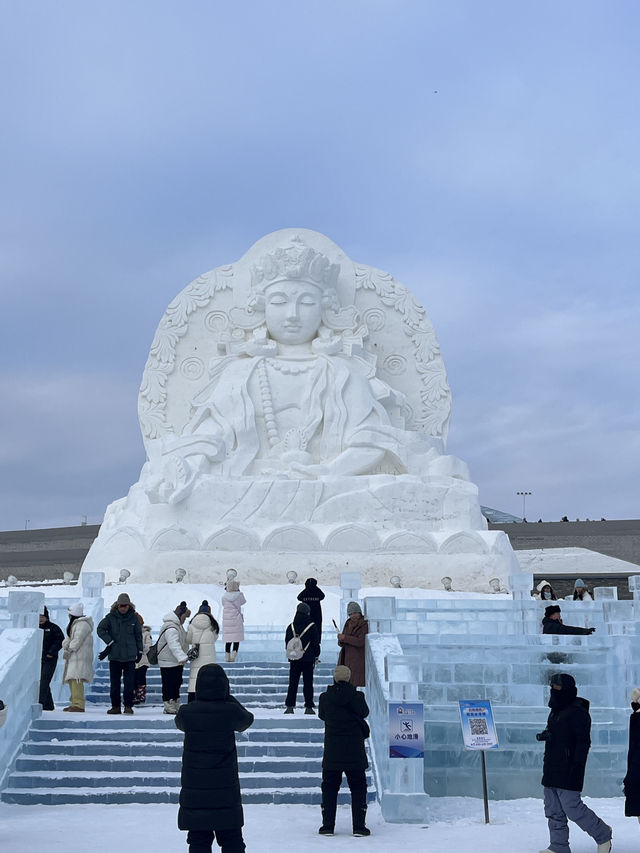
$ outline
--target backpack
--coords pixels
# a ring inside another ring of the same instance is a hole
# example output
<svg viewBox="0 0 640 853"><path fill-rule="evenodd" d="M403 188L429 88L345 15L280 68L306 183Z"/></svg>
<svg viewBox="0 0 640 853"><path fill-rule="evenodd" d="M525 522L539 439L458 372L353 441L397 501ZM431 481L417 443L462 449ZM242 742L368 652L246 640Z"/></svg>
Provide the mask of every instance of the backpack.
<svg viewBox="0 0 640 853"><path fill-rule="evenodd" d="M297 635L292 622L290 626L294 636L286 643L286 656L289 661L300 660L309 647L310 643L303 647L301 637L316 623L310 622L299 635Z"/></svg>
<svg viewBox="0 0 640 853"><path fill-rule="evenodd" d="M160 634L157 641L148 648L146 655L150 665L158 665L158 656L159 650L158 645L163 633L167 630L165 628Z"/></svg>

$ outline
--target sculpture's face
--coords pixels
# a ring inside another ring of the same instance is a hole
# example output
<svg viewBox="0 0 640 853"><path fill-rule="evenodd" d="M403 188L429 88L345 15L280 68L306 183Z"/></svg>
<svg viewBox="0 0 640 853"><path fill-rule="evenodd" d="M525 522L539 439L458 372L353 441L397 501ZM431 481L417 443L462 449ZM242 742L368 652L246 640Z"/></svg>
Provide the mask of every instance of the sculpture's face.
<svg viewBox="0 0 640 853"><path fill-rule="evenodd" d="M316 335L322 320L322 292L316 285L301 281L284 280L270 285L265 289L265 320L269 334L275 340L284 344L297 345L310 342Z"/></svg>

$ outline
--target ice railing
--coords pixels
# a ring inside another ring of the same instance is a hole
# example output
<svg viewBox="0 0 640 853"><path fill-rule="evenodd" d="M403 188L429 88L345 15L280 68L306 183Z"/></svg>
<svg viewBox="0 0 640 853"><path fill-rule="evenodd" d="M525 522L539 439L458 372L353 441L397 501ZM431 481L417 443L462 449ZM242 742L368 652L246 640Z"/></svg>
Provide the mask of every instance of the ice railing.
<svg viewBox="0 0 640 853"><path fill-rule="evenodd" d="M68 621L67 609L73 603L78 601L78 596L47 596L44 592L32 591L10 590L7 596L0 598L0 697L8 707L6 723L0 730L0 789L2 788L11 770L21 743L32 721L41 715L43 707L38 703L42 644L42 634L38 624L38 617L45 604L48 608L50 619L64 629ZM85 573L82 578L81 592L85 615L91 616L95 625L103 614L104 603L101 597L104 580L104 573ZM61 679L64 666L61 654L51 687L54 701L59 701L62 689Z"/></svg>
<svg viewBox="0 0 640 853"><path fill-rule="evenodd" d="M401 770L404 760L388 758L388 701L422 701L429 724L425 748L447 753L446 762L473 761L479 756L464 754L459 731L458 698L489 699L502 710L504 749L494 763L508 767L497 787L511 788L520 776L524 787L537 774L540 757L533 735L546 720L549 677L555 672L569 670L592 703L594 746L590 766L606 770L607 793L616 785L618 754L624 747L629 688L640 683L639 577L629 579L634 601L618 601L616 588L596 588L594 602L560 601L565 623L597 628L592 636L540 634L544 603L530 599L531 575L511 578L514 598L405 600L393 597L365 597L363 606L371 628L367 643L367 700L370 706L374 763L383 813L398 813L398 804L385 808L385 798L415 800L425 790L416 770ZM442 793L467 793L456 789L448 780L441 785Z"/></svg>

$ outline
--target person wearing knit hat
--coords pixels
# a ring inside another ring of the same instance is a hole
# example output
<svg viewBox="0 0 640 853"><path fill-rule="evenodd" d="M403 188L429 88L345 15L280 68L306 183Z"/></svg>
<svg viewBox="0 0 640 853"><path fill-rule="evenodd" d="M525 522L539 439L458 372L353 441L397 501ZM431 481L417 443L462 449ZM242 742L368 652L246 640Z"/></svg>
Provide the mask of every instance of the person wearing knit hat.
<svg viewBox="0 0 640 853"><path fill-rule="evenodd" d="M593 601L593 597L588 591L584 582L581 578L578 578L574 584L573 600L586 601Z"/></svg>
<svg viewBox="0 0 640 853"><path fill-rule="evenodd" d="M188 691L188 701L193 702L196 697L196 687L198 675L202 667L216 662L215 646L220 630L217 620L212 616L209 602L205 599L201 603L197 613L191 621L187 631L187 642L190 646L189 659L190 657Z"/></svg>
<svg viewBox="0 0 640 853"><path fill-rule="evenodd" d="M109 659L110 691L111 708L106 713L113 714L121 714L121 682L125 683L123 691L124 714L132 714L135 695L135 665L141 660L143 652L142 630L139 618L127 593L121 593L111 607L110 612L98 623L97 634L105 644L105 648L98 656L100 660Z"/></svg>
<svg viewBox="0 0 640 853"><path fill-rule="evenodd" d="M335 669L333 675L335 682L349 682L351 677L351 670L346 666L342 665L338 665Z"/></svg>
<svg viewBox="0 0 640 853"><path fill-rule="evenodd" d="M364 618L359 604L355 601L350 601L347 605L347 619L342 630L337 637L338 643L341 649L337 663L346 665L351 671L350 683L355 686L364 687L366 683L365 672L365 639L369 629L368 621Z"/></svg>
<svg viewBox="0 0 640 853"><path fill-rule="evenodd" d="M369 836L371 831L366 827L367 795L366 771L368 764L365 749L365 740L369 735L369 728L366 721L369 711L364 695L350 683L351 672L348 666L338 665L334 671L334 683L319 696L318 715L325 725L322 767L322 824L317 832L322 835L334 835L338 794L344 772L351 793L352 831L355 836Z"/></svg>
<svg viewBox="0 0 640 853"><path fill-rule="evenodd" d="M285 703L285 714L293 714L297 698L297 693L300 679L302 675L305 714L315 715L313 675L315 663L320 654L320 637L317 627L312 619L309 606L301 601L297 606L294 618L287 628L285 634L285 649L290 668L288 687ZM296 657L292 657L292 653L289 643L298 646Z"/></svg>
<svg viewBox="0 0 640 853"><path fill-rule="evenodd" d="M304 589L297 595L297 600L307 604L310 608L312 621L317 625L319 636L322 637L322 608L321 603L325 597L325 593L318 587L316 578L311 577L306 579Z"/></svg>
<svg viewBox="0 0 640 853"><path fill-rule="evenodd" d="M557 600L557 597L548 581L542 579L536 588L537 592L534 597L539 600Z"/></svg>
<svg viewBox="0 0 640 853"><path fill-rule="evenodd" d="M157 641L158 657L162 686L162 693L164 713L173 715L178 713L180 705L180 689L182 684L184 667L188 659L187 654L189 647L186 631L182 625L191 613L185 601L182 601L175 609L164 615L162 627Z"/></svg>
<svg viewBox="0 0 640 853"><path fill-rule="evenodd" d="M640 687L636 687L631 691L630 698L632 712L629 722L629 743L627 761L627 771L623 783L623 787L625 798L625 816L630 817L635 816L640 823Z"/></svg>
<svg viewBox="0 0 640 853"><path fill-rule="evenodd" d="M50 621L48 609L44 605L43 612L39 617L39 626L43 633L43 639L41 657L41 668L39 690L39 701L44 711L53 711L55 708L50 686L58 661L58 656L64 640L64 635L60 627Z"/></svg>
<svg viewBox="0 0 640 853"><path fill-rule="evenodd" d="M595 841L598 853L608 853L611 849L612 829L582 801L581 797L587 760L591 742L590 738L591 722L588 701L578 696L575 679L568 673L556 673L550 678L549 713L545 730L536 735L537 740L545 743L542 778L541 783L544 789L544 809L548 822L550 841L548 847L540 853L556 853L560 851L569 851L569 820L574 822Z"/></svg>
<svg viewBox="0 0 640 853"><path fill-rule="evenodd" d="M238 580L232 579L227 582L225 591L221 599L222 609L222 623L223 640L225 644L225 662L235 662L239 649L239 645L244 639L244 617L242 613L242 608L246 601L244 594L240 590L240 586Z"/></svg>
<svg viewBox="0 0 640 853"><path fill-rule="evenodd" d="M85 616L82 601L76 601L68 608L69 620L62 646L63 656L65 663L62 679L63 683L69 684L70 694L70 705L62 710L70 712L85 712L84 684L92 682L94 673L93 666L94 655L93 640L93 619Z"/></svg>
<svg viewBox="0 0 640 853"><path fill-rule="evenodd" d="M582 635L589 635L596 631L595 627L585 628L577 626L565 625L562 620L561 613L561 609L559 605L548 605L545 609L545 615L542 621L542 634L549 634Z"/></svg>

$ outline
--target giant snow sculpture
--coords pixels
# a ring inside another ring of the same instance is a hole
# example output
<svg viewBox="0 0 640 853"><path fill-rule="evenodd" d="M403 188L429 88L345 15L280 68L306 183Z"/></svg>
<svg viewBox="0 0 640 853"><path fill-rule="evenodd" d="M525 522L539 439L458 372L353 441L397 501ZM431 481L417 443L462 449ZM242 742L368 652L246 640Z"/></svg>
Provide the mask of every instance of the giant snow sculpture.
<svg viewBox="0 0 640 853"><path fill-rule="evenodd" d="M387 583L391 575L400 575L404 585L437 585L443 573L450 575L458 588L484 588L490 576L508 577L516 565L506 535L488 531L464 463L444 453L450 409L450 394L435 334L425 312L409 291L389 275L351 261L332 241L315 231L285 228L258 241L238 263L217 268L194 281L170 304L158 327L144 372L139 397L139 416L148 459L128 496L112 504L83 568L106 571L107 579L116 579L121 568L131 569L133 581L173 579L176 567L185 568L190 581L221 580L230 566L241 569L244 582L285 581L289 569L317 574L326 583L336 582L341 570L362 571L364 583Z"/></svg>

